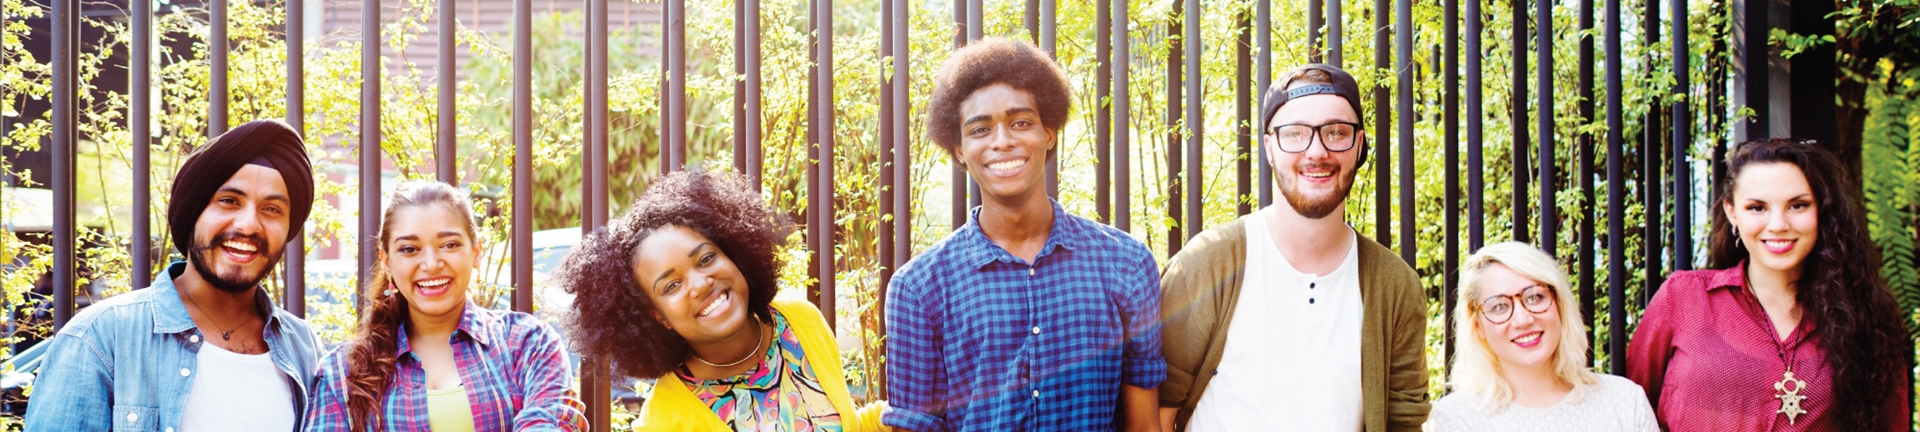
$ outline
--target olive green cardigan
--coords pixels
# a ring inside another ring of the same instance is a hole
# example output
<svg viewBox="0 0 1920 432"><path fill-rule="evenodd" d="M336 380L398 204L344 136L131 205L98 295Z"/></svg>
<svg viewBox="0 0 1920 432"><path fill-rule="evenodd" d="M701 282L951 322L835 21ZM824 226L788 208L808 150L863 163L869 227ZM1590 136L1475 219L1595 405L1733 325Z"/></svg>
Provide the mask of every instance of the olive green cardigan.
<svg viewBox="0 0 1920 432"><path fill-rule="evenodd" d="M1168 365L1167 381L1158 388L1161 408L1179 408L1175 430L1183 432L1211 379L1217 375L1246 267L1246 217L1259 217L1257 213L1207 231L1192 240L1170 261L1162 276L1163 353ZM1416 273L1390 250L1371 240L1356 235L1363 309L1361 368L1364 431L1370 432L1419 430L1429 414L1428 374L1425 362L1426 300Z"/></svg>

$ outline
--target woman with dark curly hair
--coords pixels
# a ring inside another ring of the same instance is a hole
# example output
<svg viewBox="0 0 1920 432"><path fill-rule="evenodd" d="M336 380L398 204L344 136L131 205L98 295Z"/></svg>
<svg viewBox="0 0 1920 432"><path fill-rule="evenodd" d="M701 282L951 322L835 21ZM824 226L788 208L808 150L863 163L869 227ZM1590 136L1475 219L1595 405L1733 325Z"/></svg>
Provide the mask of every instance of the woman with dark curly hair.
<svg viewBox="0 0 1920 432"><path fill-rule="evenodd" d="M525 313L488 310L470 302L467 294L482 247L467 197L454 187L435 181L409 181L394 188L379 231L379 253L367 294L357 335L325 358L311 386L306 432L367 431L574 431L587 429L583 403L578 399L561 334L545 323Z"/></svg>
<svg viewBox="0 0 1920 432"><path fill-rule="evenodd" d="M1813 143L1775 140L1744 142L1727 157L1728 173L1718 198L1723 217L1712 219L1711 270L1675 272L1646 308L1627 352L1627 376L1644 387L1664 429L1680 431L1727 430L1814 430L1889 431L1909 428L1908 336L1889 288L1878 272L1879 260L1850 184L1835 157Z"/></svg>
<svg viewBox="0 0 1920 432"><path fill-rule="evenodd" d="M559 285L575 295L570 334L584 353L612 359L616 374L637 377L659 377L635 427L639 430L830 430L859 431L877 429L881 404L855 410L842 374L837 343L822 314L810 302L776 298L778 261L774 250L786 231L747 182L734 177L698 172L679 172L657 180L619 220L592 233L566 257L556 274Z"/></svg>

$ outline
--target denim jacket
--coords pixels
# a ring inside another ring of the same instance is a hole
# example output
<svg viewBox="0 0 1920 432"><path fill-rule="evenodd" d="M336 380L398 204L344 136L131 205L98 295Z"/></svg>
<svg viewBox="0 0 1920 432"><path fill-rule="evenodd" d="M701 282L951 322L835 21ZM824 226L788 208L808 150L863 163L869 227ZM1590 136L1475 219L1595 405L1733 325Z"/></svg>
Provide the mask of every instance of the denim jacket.
<svg viewBox="0 0 1920 432"><path fill-rule="evenodd" d="M172 280L184 272L185 262L174 262L150 288L112 297L81 311L50 340L47 355L32 388L25 419L27 432L76 431L135 431L172 432L179 426L197 367L197 353L206 336L199 331L179 297ZM273 362L283 373L292 394L293 413L303 414L308 381L315 374L321 347L306 322L277 307L264 292L258 292L255 305L267 319L263 332ZM296 418L296 431L306 419Z"/></svg>

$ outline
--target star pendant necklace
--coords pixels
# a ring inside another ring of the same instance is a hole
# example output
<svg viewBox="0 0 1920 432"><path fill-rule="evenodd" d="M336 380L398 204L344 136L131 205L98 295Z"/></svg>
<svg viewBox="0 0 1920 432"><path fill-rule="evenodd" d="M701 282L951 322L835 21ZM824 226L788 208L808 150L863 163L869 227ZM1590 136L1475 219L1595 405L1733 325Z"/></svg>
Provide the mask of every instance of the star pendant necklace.
<svg viewBox="0 0 1920 432"><path fill-rule="evenodd" d="M209 311L199 306L193 295L189 294L187 296L190 303L204 315L208 318L209 322L213 323L215 327L219 330L223 341L231 341L231 335L239 328L251 322L251 319L245 320L240 324L232 328L225 328L219 324Z"/></svg>

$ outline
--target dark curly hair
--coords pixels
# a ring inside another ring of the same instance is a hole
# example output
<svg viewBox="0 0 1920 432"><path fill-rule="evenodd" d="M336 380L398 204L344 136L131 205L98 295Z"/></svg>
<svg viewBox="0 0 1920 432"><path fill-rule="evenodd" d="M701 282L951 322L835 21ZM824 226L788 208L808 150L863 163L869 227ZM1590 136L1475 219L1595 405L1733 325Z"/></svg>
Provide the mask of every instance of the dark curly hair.
<svg viewBox="0 0 1920 432"><path fill-rule="evenodd" d="M961 103L979 89L1001 82L1032 95L1043 126L1057 132L1068 122L1071 105L1071 91L1065 75L1056 62L1030 42L999 37L988 37L968 43L964 48L953 51L943 63L936 77L936 85L928 105L928 137L953 157L961 140L962 114L960 109Z"/></svg>
<svg viewBox="0 0 1920 432"><path fill-rule="evenodd" d="M1805 317L1815 323L1815 336L1833 373L1834 410L1841 430L1884 430L1891 426L1882 424L1885 398L1906 384L1909 334L1900 321L1898 307L1887 284L1879 273L1880 256L1867 231L1867 224L1850 180L1834 155L1814 144L1793 139L1742 142L1727 158L1727 177L1722 180L1717 204L1731 205L1735 184L1743 169L1754 164L1785 163L1797 166L1805 176L1813 194L1817 211L1817 239L1810 254L1802 261L1796 300L1803 308ZM1747 250L1737 245L1726 216L1712 218L1709 256L1712 269L1731 269L1749 258Z"/></svg>
<svg viewBox="0 0 1920 432"><path fill-rule="evenodd" d="M582 354L611 359L614 372L627 376L645 378L661 376L688 360L691 350L686 340L653 315L657 307L640 286L631 266L640 244L657 228L674 225L691 228L711 240L740 270L749 288L748 310L764 322L771 322L770 304L777 291L778 258L774 251L788 230L783 221L765 205L760 195L741 177L729 174L689 171L670 174L653 183L619 220L590 234L564 258L554 282L574 295L573 314L564 327Z"/></svg>

